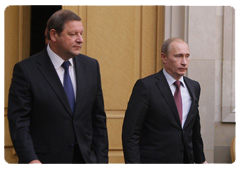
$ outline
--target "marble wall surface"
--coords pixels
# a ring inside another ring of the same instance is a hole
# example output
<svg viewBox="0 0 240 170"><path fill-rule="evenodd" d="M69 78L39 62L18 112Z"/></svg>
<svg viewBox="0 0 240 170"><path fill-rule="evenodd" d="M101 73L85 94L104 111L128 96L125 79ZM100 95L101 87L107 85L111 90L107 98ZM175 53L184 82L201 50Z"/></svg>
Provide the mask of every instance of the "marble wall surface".
<svg viewBox="0 0 240 170"><path fill-rule="evenodd" d="M235 77L234 69L235 61L235 45L234 40L235 35L234 24L235 19L233 7L215 6L173 6L175 7L169 6L165 8L165 39L172 37L179 37L184 39L189 45L191 56L187 76L198 81L201 86L200 107L199 105L205 154L208 162L213 163L231 163L230 148L231 142L235 135L235 89L234 85Z"/></svg>

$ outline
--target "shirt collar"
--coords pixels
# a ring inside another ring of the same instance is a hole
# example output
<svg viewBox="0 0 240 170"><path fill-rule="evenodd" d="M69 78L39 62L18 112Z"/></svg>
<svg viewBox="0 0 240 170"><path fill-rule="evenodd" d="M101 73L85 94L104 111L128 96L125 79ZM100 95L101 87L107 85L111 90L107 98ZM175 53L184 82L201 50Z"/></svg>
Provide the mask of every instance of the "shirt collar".
<svg viewBox="0 0 240 170"><path fill-rule="evenodd" d="M169 85L169 86L174 85L172 84L176 81L163 67L163 73L166 78ZM184 81L183 76L178 80L180 81L182 86L185 87L186 87Z"/></svg>
<svg viewBox="0 0 240 170"><path fill-rule="evenodd" d="M61 68L62 65L65 60L62 59L62 58L52 51L48 43L47 47L47 51L50 58L53 64L55 69L57 69ZM69 61L73 67L73 62L72 58L70 59L69 60Z"/></svg>

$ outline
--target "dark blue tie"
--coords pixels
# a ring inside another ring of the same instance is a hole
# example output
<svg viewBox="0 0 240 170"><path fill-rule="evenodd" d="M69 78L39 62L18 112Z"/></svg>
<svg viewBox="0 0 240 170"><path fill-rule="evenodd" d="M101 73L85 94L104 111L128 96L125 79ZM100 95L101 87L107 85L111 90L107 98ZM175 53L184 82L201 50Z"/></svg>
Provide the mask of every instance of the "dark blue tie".
<svg viewBox="0 0 240 170"><path fill-rule="evenodd" d="M65 71L64 76L64 82L63 80L64 89L68 99L72 112L74 112L75 104L75 99L73 87L71 79L69 73L69 67L70 63L69 61L65 61L62 65L62 67L63 67Z"/></svg>

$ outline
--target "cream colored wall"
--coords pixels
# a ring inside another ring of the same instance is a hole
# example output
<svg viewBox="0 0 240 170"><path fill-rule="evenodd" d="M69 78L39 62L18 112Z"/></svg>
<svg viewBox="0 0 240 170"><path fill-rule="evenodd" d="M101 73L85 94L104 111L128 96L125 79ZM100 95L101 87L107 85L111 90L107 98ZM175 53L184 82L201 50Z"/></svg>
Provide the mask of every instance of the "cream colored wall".
<svg viewBox="0 0 240 170"><path fill-rule="evenodd" d="M9 87L11 82L13 67L17 62L25 58L29 57L30 51L30 6L10 6L5 9L5 25L4 23L5 29L5 42L4 40L5 46L5 79L4 92L5 90L4 99L4 112L5 142L4 146L5 154L5 160L10 163L17 163L17 157L12 145L8 128L7 112L8 100L8 95Z"/></svg>
<svg viewBox="0 0 240 170"><path fill-rule="evenodd" d="M88 55L99 60L100 66L106 114L107 114L107 123L109 138L109 163L124 163L122 148L121 135L122 125L126 107L134 84L136 80L159 71L162 67L160 57L160 47L163 40L164 7L158 6L63 6L63 9L70 9L81 16L85 31L83 36L84 40L84 45L81 53ZM23 28L21 22L25 21L26 15L20 15L28 12L28 7L8 7L5 13L5 73L5 159L9 162L13 163L17 161L9 135L8 124L6 116L7 106L7 97L14 64L30 54L26 55L20 50L30 50L25 44L29 43L28 37L22 39L24 34L20 31L27 29L27 25ZM17 33L17 37L12 35Z"/></svg>
<svg viewBox="0 0 240 170"><path fill-rule="evenodd" d="M235 115L234 110L235 106L235 102L234 98L235 92L234 82L235 78L234 69L235 62L234 45L234 39L235 35L234 28L234 10L232 7L214 6L173 6L165 7L165 39L172 36L180 37L184 39L188 42L190 49L190 61L187 76L200 82L201 87L200 106L199 104L202 129L202 134L204 142L204 148L208 163L231 163L230 148L231 142L235 135Z"/></svg>
<svg viewBox="0 0 240 170"><path fill-rule="evenodd" d="M137 79L148 75L158 71L162 67L159 53L162 40L172 36L184 38L189 44L191 53L190 67L187 76L200 82L202 89L200 107L203 141L204 139L206 157L209 162L229 163L231 161L230 156L230 146L232 138L235 136L235 123L226 122L222 124L222 90L227 88L222 84L223 70L223 60L224 56L223 48L226 43L223 37L225 33L231 31L224 28L224 24L229 17L226 17L226 11L225 7L181 7L177 6L171 7L165 7L165 14L163 7L151 6L139 6L121 7L117 6L113 7L109 6L104 7L98 6L63 6L63 8L72 10L81 16L85 30L84 37L85 43L81 52L99 60L102 78L102 82L106 111L108 119L107 122L109 133L109 138L110 150L109 154L111 163L123 162L122 148L121 143L121 128L125 110L134 83ZM13 148L9 134L8 123L6 116L7 110L8 90L10 83L12 74L12 70L15 63L29 56L29 27L30 8L27 6L11 6L5 9L5 102L4 106L5 134L5 158L7 162L13 163L17 162L17 158Z"/></svg>
<svg viewBox="0 0 240 170"><path fill-rule="evenodd" d="M123 119L129 98L131 94L134 83L138 79L157 72L161 67L159 46L160 48L163 35L163 7L151 6L97 6L87 6L71 7L63 7L77 12L81 16L85 30L84 37L85 41L82 53L99 60L101 73L103 94L104 94L105 108L107 116L107 123L109 138L109 163L124 163L121 139Z"/></svg>

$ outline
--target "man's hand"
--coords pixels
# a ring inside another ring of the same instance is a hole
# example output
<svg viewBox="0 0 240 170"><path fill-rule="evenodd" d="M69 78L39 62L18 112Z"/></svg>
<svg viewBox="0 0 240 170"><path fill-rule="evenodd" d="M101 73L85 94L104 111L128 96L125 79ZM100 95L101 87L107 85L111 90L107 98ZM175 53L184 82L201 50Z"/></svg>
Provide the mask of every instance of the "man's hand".
<svg viewBox="0 0 240 170"><path fill-rule="evenodd" d="M30 164L43 164L38 160L34 160L29 163Z"/></svg>

